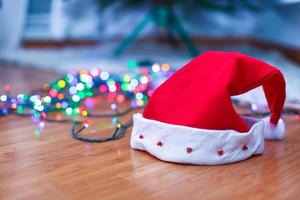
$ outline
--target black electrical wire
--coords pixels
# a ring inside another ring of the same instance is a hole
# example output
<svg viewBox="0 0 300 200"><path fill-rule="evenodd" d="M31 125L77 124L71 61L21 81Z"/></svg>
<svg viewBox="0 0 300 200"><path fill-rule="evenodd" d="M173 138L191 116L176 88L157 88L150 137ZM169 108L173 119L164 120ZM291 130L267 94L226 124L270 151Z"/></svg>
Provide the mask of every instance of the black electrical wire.
<svg viewBox="0 0 300 200"><path fill-rule="evenodd" d="M81 132L89 126L86 126L85 122L73 122L72 127L71 134L74 139L84 142L93 143L99 143L111 141L119 139L123 137L124 137L125 134L128 128L132 126L133 123L131 118L127 123L123 124L119 122L116 125L113 132L111 137L101 138L96 138L96 139L84 137L79 135L80 131ZM81 126L77 131L76 128L80 123Z"/></svg>
<svg viewBox="0 0 300 200"><path fill-rule="evenodd" d="M106 142L119 139L123 137L126 133L127 129L131 127L133 123L132 119L129 120L129 121L124 124L120 122L117 122L111 137L93 139L91 138L84 137L78 134L88 127L85 121L74 121L72 124L71 134L74 139L84 142L93 143L99 143ZM144 107L138 107L134 108L130 107L128 108L122 112L117 111L115 114L105 113L96 113L98 114L93 113L89 113L88 115L89 117L100 118L107 118L123 116L127 114L132 111L139 109ZM80 125L82 126L78 129L75 129Z"/></svg>

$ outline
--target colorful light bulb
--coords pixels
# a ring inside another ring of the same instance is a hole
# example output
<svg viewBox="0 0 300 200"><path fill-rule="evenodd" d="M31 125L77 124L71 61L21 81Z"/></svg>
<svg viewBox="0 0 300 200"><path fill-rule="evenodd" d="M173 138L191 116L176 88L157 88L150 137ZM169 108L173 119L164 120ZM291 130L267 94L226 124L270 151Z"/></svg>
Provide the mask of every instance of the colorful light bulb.
<svg viewBox="0 0 300 200"><path fill-rule="evenodd" d="M79 95L74 95L73 94L72 99L74 102L79 102L80 100L80 99Z"/></svg>
<svg viewBox="0 0 300 200"><path fill-rule="evenodd" d="M59 88L64 88L66 86L66 82L63 80L59 80L58 83Z"/></svg>
<svg viewBox="0 0 300 200"><path fill-rule="evenodd" d="M153 64L152 67L152 71L155 72L159 72L160 70L160 65L158 64Z"/></svg>
<svg viewBox="0 0 300 200"><path fill-rule="evenodd" d="M100 78L103 80L107 80L109 77L109 76L108 72L104 71L103 70L100 74Z"/></svg>

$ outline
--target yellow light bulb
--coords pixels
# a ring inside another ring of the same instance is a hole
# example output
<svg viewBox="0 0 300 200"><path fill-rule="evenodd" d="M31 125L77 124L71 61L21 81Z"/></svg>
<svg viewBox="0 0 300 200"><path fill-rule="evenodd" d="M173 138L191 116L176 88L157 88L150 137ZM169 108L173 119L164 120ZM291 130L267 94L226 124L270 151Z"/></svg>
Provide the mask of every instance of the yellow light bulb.
<svg viewBox="0 0 300 200"><path fill-rule="evenodd" d="M89 113L85 110L84 110L80 113L84 116L87 116L88 114Z"/></svg>
<svg viewBox="0 0 300 200"><path fill-rule="evenodd" d="M57 103L55 104L56 108L59 108L57 109L61 108L61 103Z"/></svg>
<svg viewBox="0 0 300 200"><path fill-rule="evenodd" d="M60 88L64 88L66 86L66 82L64 80L60 80L58 81L58 85Z"/></svg>

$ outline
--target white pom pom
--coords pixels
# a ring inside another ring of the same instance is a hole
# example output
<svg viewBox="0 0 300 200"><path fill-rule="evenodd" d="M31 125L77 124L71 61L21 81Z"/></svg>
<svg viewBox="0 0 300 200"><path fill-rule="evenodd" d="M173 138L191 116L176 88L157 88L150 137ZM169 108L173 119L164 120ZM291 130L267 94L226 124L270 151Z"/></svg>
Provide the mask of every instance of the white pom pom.
<svg viewBox="0 0 300 200"><path fill-rule="evenodd" d="M268 117L264 118L263 117L264 125L264 138L268 140L282 140L284 139L285 131L285 125L282 119L279 120L277 125L276 126L268 121L271 119Z"/></svg>

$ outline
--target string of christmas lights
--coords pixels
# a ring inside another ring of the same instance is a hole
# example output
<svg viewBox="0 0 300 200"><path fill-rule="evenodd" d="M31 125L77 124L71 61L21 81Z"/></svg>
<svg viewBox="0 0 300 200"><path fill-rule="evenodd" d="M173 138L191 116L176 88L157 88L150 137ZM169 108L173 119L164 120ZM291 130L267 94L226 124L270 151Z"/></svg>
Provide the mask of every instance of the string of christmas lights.
<svg viewBox="0 0 300 200"><path fill-rule="evenodd" d="M44 121L53 122L74 122L74 124L80 124L85 122L72 119L72 117L76 116L106 118L112 118L112 124L120 124L118 117L126 114L135 109L142 108L147 102L152 93L157 86L175 72L169 64L152 64L147 67L138 66L137 61L131 60L128 63L130 73L110 73L104 70L95 68L90 70L84 70L80 71L74 70L57 80L52 82L43 84L42 91L29 95L22 93L13 98L10 94L10 86L6 84L4 88L5 94L0 95L0 116L6 116L10 114L15 114L19 116L31 116L32 121L39 125L35 133L38 137L45 125ZM93 112L95 103L99 98L104 99L109 105L112 112L108 113L101 112L97 113ZM47 114L53 112L63 113L67 117L61 118L52 118ZM121 112L119 108L124 106L126 102L130 102L130 107ZM122 128L129 127L131 123L122 124Z"/></svg>
<svg viewBox="0 0 300 200"><path fill-rule="evenodd" d="M41 92L36 92L30 95L22 93L13 98L10 94L10 85L4 85L4 94L0 95L0 116L6 116L12 114L20 116L31 116L32 121L39 125L34 135L39 136L45 125L44 121L51 122L72 122L72 134L73 138L90 143L110 141L123 137L126 131L132 124L131 120L123 124L119 121L118 117L125 115L133 110L144 107L153 92L158 85L172 75L176 71L168 64L151 64L147 67L139 66L135 60L128 61L129 73L113 73L100 69L82 70L80 71L74 70L57 80L52 82L43 84ZM85 138L78 134L89 126L86 120L80 121L74 120L73 116L80 116L88 118L112 118L112 122L115 126L115 130L111 137L95 139ZM247 109L247 115L266 116L270 112L260 111L255 104L246 104L237 100L233 100L234 104L240 107L242 103L243 107ZM101 112L97 113L93 112L95 105L95 101L100 98L105 100L110 107L111 112L107 113ZM283 114L293 114L300 120L300 111L293 108L284 108ZM52 112L57 113L63 113L66 117L51 118L48 114ZM119 108L124 107L126 102L130 102L130 106L122 112Z"/></svg>

